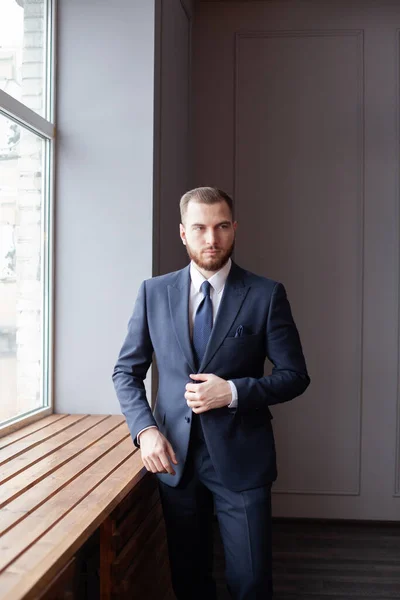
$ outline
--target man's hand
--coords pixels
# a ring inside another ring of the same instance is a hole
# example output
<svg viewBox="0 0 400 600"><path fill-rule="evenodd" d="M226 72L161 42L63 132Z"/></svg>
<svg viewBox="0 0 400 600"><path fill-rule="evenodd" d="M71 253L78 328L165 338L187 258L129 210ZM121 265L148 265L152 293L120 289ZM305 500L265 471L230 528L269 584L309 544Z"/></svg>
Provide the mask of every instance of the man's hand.
<svg viewBox="0 0 400 600"><path fill-rule="evenodd" d="M210 410L223 407L229 405L232 399L231 387L227 381L213 374L202 374L193 374L189 376L193 379L202 383L190 383L186 384L186 389L185 398L189 407L197 414Z"/></svg>
<svg viewBox="0 0 400 600"><path fill-rule="evenodd" d="M175 472L171 464L171 462L176 465L178 464L174 451L171 445L165 437L158 429L154 427L147 429L140 434L140 445L142 460L147 470L153 473L168 473L175 476Z"/></svg>

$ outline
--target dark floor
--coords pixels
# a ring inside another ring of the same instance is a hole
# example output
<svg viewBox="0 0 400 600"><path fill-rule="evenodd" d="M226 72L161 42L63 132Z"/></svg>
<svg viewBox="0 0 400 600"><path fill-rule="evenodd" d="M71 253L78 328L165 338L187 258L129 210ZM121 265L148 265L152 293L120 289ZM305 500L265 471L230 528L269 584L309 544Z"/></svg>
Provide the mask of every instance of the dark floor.
<svg viewBox="0 0 400 600"><path fill-rule="evenodd" d="M400 599L400 523L383 524L344 522L329 522L298 520L277 520L273 522L274 586L274 600L385 600ZM225 588L223 551L217 526L215 524L215 570L220 600L228 600L229 596Z"/></svg>

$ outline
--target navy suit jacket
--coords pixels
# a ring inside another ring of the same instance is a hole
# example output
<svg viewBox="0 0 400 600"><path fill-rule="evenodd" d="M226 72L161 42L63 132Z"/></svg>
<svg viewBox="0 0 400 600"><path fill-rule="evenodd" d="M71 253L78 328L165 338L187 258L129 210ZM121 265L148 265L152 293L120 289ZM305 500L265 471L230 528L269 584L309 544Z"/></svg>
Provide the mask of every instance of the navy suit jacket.
<svg viewBox="0 0 400 600"><path fill-rule="evenodd" d="M230 490L239 491L261 486L277 477L275 447L269 406L288 401L304 392L310 382L297 329L293 319L284 286L276 281L253 274L232 263L210 339L200 368L196 371L189 331L188 313L190 282L189 266L179 271L150 279L142 283L128 327L128 332L113 373L115 389L132 437L137 446L137 434L145 427L156 424L172 445L179 463L175 468L176 475L157 474L161 480L171 486L176 486L181 478L188 450L192 412L184 397L186 383L192 382L189 375L197 372L212 373L227 380L232 380L238 390L238 405L236 409L225 407L208 411L200 415L205 439L214 466L223 484ZM144 380L155 353L159 377L158 393L153 414L146 398ZM266 356L273 364L272 374L264 377L264 365Z"/></svg>

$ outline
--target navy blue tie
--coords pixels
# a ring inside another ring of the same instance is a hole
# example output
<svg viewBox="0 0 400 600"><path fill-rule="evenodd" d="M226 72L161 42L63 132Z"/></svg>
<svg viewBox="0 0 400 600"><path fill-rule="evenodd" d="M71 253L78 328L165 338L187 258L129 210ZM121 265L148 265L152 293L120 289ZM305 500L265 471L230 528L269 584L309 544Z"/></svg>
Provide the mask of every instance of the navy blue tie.
<svg viewBox="0 0 400 600"><path fill-rule="evenodd" d="M200 289L204 296L197 310L194 321L193 332L193 347L195 356L197 363L197 368L199 368L204 355L211 332L213 323L213 309L210 294L211 285L208 281L204 281L202 284Z"/></svg>

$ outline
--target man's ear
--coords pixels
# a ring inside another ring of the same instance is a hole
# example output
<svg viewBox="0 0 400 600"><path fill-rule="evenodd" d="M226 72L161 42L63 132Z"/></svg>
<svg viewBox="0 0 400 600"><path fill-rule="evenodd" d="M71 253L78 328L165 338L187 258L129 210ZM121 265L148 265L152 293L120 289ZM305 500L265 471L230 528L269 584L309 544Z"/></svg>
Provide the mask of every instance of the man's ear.
<svg viewBox="0 0 400 600"><path fill-rule="evenodd" d="M186 237L184 225L181 222L180 224L180 236L182 241L185 246L186 244Z"/></svg>

